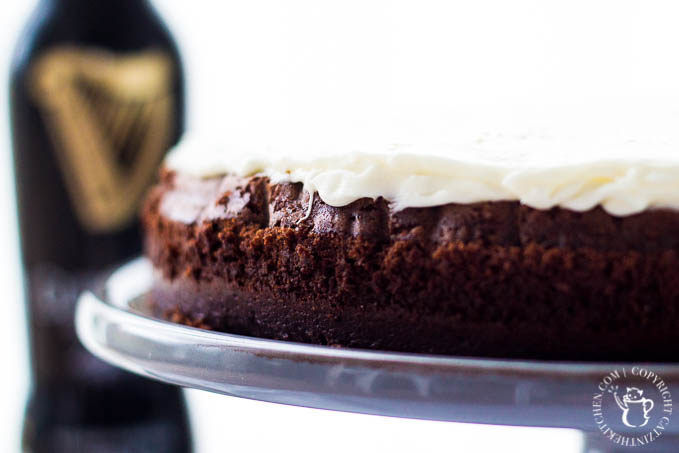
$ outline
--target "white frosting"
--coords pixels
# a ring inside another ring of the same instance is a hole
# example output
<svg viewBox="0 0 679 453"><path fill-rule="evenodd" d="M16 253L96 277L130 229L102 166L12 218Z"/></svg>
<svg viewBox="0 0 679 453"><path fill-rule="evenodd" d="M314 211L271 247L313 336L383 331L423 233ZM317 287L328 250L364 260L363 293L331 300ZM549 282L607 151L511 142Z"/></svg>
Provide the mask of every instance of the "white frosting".
<svg viewBox="0 0 679 453"><path fill-rule="evenodd" d="M502 200L517 200L526 205L540 209L547 209L558 206L578 211L584 211L600 205L611 214L622 216L640 212L651 207L669 207L679 209L679 148L663 140L602 140L567 138L555 139L543 136L516 136L483 134L469 140L461 139L444 145L336 146L296 146L262 147L202 143L193 138L186 138L166 159L166 166L182 172L202 177L231 173L243 176L258 174L266 175L274 182L302 182L307 191L318 194L324 202L334 206L342 206L364 197L375 198L381 196L393 202L394 209L434 206L449 203L467 203Z"/></svg>

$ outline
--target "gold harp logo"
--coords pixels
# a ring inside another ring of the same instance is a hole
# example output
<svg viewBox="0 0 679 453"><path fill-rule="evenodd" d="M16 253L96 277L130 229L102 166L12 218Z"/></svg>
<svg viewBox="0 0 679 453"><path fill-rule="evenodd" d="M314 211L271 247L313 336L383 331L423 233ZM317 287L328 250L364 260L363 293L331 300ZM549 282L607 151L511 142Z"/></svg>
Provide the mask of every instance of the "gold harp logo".
<svg viewBox="0 0 679 453"><path fill-rule="evenodd" d="M172 61L162 52L150 51L128 55L116 55L99 51L60 46L47 52L36 61L30 73L32 93L38 104L57 155L57 160L77 216L86 229L93 232L108 232L124 227L136 214L139 201L153 179L157 166L172 140L174 109L172 86Z"/></svg>

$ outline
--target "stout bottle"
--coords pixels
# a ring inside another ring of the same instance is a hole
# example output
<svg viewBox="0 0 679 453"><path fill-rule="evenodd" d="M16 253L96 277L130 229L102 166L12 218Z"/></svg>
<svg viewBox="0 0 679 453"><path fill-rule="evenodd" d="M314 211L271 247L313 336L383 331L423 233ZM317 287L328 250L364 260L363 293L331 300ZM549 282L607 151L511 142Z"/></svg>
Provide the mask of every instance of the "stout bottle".
<svg viewBox="0 0 679 453"><path fill-rule="evenodd" d="M164 25L147 0L41 0L18 46L13 64L10 89L14 157L23 262L25 273L32 370L32 388L24 425L24 450L36 452L186 452L191 448L183 398L178 389L131 375L107 365L85 351L75 337L73 321L76 296L100 273L140 253L140 235L137 213L141 197L152 181L163 154L181 135L183 124L183 81L177 48Z"/></svg>

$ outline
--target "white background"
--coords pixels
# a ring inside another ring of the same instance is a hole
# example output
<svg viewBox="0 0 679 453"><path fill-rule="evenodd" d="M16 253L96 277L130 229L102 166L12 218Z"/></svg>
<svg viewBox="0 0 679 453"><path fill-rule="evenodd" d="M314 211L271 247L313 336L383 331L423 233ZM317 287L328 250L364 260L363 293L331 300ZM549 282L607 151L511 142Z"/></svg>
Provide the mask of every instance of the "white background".
<svg viewBox="0 0 679 453"><path fill-rule="evenodd" d="M188 77L190 128L237 139L264 138L273 142L282 137L318 137L327 141L362 135L396 138L405 131L433 137L471 117L508 124L525 115L529 121L546 121L567 111L574 117L596 105L613 106L650 123L654 115L679 111L679 31L675 1L607 1L479 0L474 2L395 0L287 0L217 1L156 0L181 45ZM302 451L390 450L395 451L453 450L462 445L477 451L579 451L580 439L576 432L437 423L343 414L261 403L188 391L199 453L247 449ZM7 120L5 88L0 93L0 283L4 299L0 327L0 451L17 451L22 410L27 389L27 363ZM4 2L0 19L0 73L6 86L10 50L34 2Z"/></svg>

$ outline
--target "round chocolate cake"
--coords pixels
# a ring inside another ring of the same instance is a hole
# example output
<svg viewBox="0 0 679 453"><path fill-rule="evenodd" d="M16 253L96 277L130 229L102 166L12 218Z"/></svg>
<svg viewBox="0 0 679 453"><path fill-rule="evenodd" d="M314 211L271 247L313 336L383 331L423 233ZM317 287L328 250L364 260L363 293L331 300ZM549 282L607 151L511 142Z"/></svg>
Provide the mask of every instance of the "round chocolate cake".
<svg viewBox="0 0 679 453"><path fill-rule="evenodd" d="M572 155L547 161L532 154L502 156L473 148L473 158L446 151L416 152L404 146L381 152L319 153L320 157L265 158L240 148L197 158L194 147L184 146L171 155L145 205L146 253L156 272L150 297L157 315L192 326L245 335L325 345L425 353L540 359L674 361L679 337L679 194L677 190L679 163L643 150L643 159L609 156Z"/></svg>

